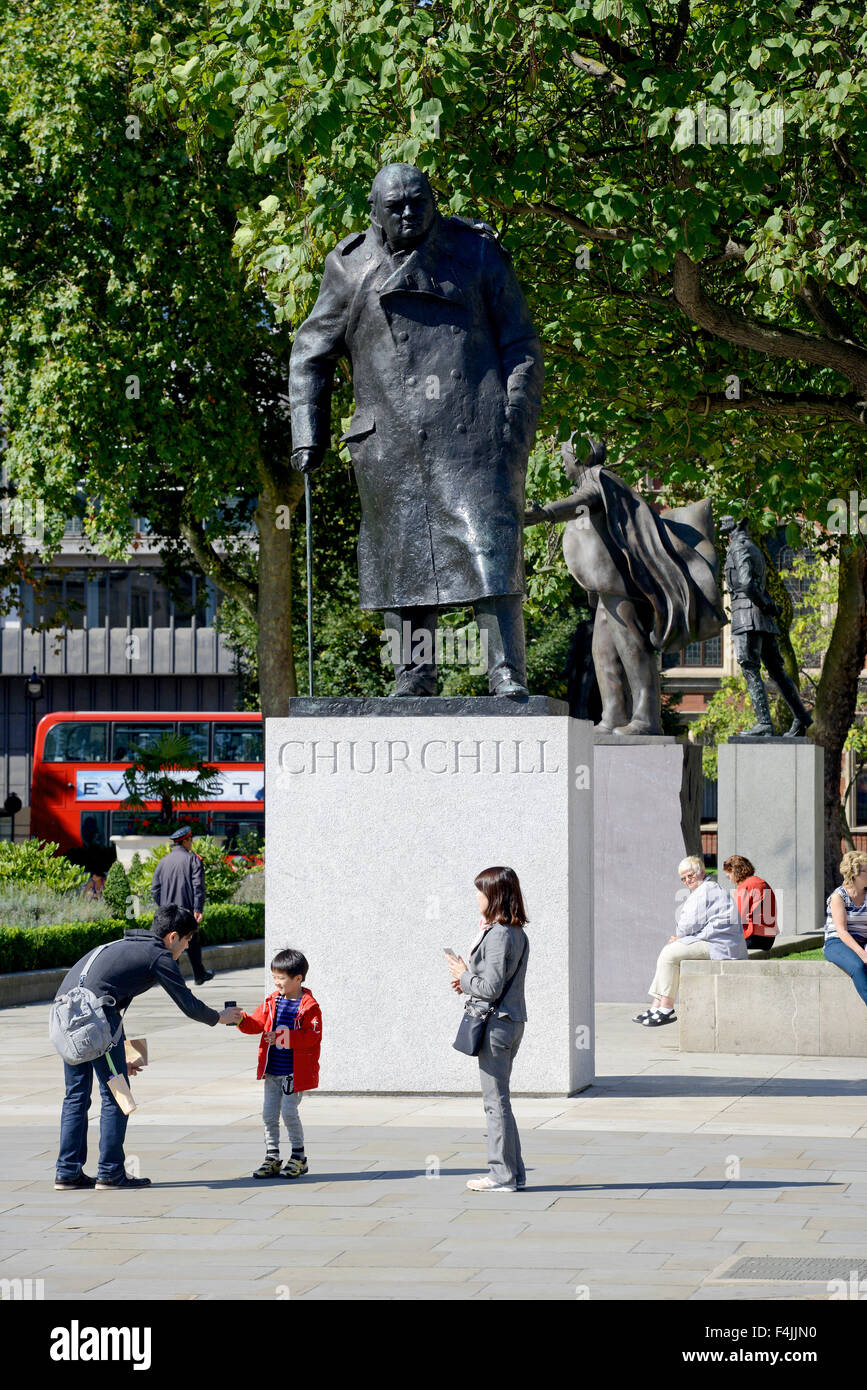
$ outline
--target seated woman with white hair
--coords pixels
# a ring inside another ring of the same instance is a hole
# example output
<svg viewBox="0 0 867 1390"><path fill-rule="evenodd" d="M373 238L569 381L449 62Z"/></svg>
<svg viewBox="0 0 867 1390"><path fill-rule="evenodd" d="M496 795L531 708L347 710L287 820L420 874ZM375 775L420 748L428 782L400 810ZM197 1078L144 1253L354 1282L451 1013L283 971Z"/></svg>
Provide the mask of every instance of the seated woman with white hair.
<svg viewBox="0 0 867 1390"><path fill-rule="evenodd" d="M671 937L658 956L655 975L648 992L654 1001L653 1005L632 1020L645 1026L654 1027L675 1022L674 1002L678 991L681 961L685 959L747 959L747 947L738 908L734 898L711 877L706 877L703 860L695 855L682 860L678 867L679 877L690 892L676 914L676 934Z"/></svg>

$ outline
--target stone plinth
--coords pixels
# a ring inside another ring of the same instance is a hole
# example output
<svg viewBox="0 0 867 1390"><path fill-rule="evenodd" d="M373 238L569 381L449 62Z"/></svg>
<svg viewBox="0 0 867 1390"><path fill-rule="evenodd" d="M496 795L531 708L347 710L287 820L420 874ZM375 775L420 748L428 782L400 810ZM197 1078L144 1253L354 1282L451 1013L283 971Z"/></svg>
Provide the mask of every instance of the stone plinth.
<svg viewBox="0 0 867 1390"><path fill-rule="evenodd" d="M823 845L823 748L806 740L735 740L718 747L718 861L720 868L727 857L736 853L749 859L775 892L780 933L797 934L815 932L824 920Z"/></svg>
<svg viewBox="0 0 867 1390"><path fill-rule="evenodd" d="M683 961L678 1011L681 1050L685 1052L715 1052L738 1054L867 1057L867 1012L848 975L828 961L750 961Z"/></svg>
<svg viewBox="0 0 867 1390"><path fill-rule="evenodd" d="M592 725L561 714L444 714L426 699L430 713L315 714L268 720L266 726L266 962L279 947L296 946L310 959L309 983L323 1010L322 1090L333 1092L476 1093L479 1064L451 1048L461 1015L461 1001L450 989L444 946L466 957L477 933L478 911L473 879L483 868L504 863L520 876L529 918L530 956L526 990L529 1019L512 1078L515 1092L565 1095L587 1087L593 1081L592 888Z"/></svg>
<svg viewBox="0 0 867 1390"><path fill-rule="evenodd" d="M677 877L677 863L688 854L701 854L701 748L672 738L595 736L594 829L595 854L594 889L596 999L601 1002L626 1002L644 1005L659 951L675 929L675 913L685 893Z"/></svg>

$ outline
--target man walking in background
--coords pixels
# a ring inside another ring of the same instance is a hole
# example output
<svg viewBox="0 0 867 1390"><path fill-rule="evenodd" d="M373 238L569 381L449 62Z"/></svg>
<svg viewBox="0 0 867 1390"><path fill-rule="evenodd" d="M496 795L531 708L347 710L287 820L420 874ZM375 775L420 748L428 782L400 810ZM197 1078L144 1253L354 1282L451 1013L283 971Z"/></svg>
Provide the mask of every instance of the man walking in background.
<svg viewBox="0 0 867 1390"><path fill-rule="evenodd" d="M192 828L184 825L171 835L172 849L158 864L152 879L151 896L158 908L173 905L192 911L197 924L201 928L205 898L205 878L203 861L192 849ZM195 983L200 986L212 979L215 972L204 969L199 930L190 943L187 951L193 971Z"/></svg>

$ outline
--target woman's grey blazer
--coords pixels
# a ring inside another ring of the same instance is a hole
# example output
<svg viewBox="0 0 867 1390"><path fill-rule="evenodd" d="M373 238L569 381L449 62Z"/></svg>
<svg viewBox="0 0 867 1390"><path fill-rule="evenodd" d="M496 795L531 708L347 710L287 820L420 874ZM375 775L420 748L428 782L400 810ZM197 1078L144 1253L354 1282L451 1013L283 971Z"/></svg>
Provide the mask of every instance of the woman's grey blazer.
<svg viewBox="0 0 867 1390"><path fill-rule="evenodd" d="M506 1015L518 1022L527 1022L524 986L529 954L529 942L523 929L495 923L487 930L478 946L471 952L467 969L460 977L461 991L473 999L491 1002L498 999L511 972L515 971L505 994L496 1011L498 1015ZM523 950L524 954L521 965L515 968Z"/></svg>

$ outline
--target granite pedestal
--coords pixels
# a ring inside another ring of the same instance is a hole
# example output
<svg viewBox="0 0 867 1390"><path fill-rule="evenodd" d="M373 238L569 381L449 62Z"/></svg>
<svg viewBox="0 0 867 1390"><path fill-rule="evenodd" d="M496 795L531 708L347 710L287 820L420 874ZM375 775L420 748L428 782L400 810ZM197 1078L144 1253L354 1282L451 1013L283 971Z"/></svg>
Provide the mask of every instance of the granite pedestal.
<svg viewBox="0 0 867 1390"><path fill-rule="evenodd" d="M592 820L592 725L570 718L564 704L539 698L522 701L492 699L471 701L472 713L451 713L455 702L444 699L363 701L358 715L341 699L334 716L323 699L291 701L289 717L266 721L266 961L279 947L301 948L310 961L309 985L323 1008L323 1036L320 1085L325 1092L477 1093L478 1063L451 1048L463 1005L450 988L444 946L465 957L477 934L478 912L473 879L485 867L510 864L520 877L530 921L526 995L529 1019L513 1073L514 1092L565 1095L586 1088L593 1081Z"/></svg>
<svg viewBox="0 0 867 1390"><path fill-rule="evenodd" d="M677 876L677 863L688 854L701 854L701 748L666 737L632 737L596 735L595 751L594 835L595 847L594 891L596 1000L602 1002L628 1002L645 1006L659 951L675 930L675 912L686 894Z"/></svg>
<svg viewBox="0 0 867 1390"><path fill-rule="evenodd" d="M824 920L823 845L823 748L804 739L756 740L732 739L718 749L718 861L720 868L726 858L735 853L747 857L775 892L780 933L797 934L815 932Z"/></svg>

